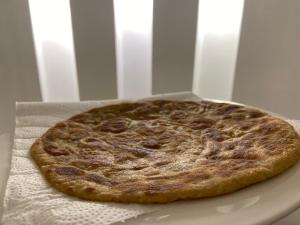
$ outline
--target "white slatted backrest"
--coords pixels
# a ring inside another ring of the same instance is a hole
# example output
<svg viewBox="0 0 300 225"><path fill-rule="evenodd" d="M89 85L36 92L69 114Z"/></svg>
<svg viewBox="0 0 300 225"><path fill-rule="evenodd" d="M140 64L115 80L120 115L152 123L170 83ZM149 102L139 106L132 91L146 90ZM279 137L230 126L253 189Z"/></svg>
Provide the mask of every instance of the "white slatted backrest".
<svg viewBox="0 0 300 225"><path fill-rule="evenodd" d="M198 12L198 21L195 53L193 91L202 96L230 100L233 86L234 73L243 7L243 1L239 0L200 0ZM76 60L72 32L71 12L69 0L29 0L33 33L43 101L79 101L79 94L76 67ZM118 98L144 97L152 94L152 55L153 19L153 8L158 0L138 0L114 0L115 39L117 82ZM87 0L84 4L90 4ZM172 10L172 4L170 4L170 10ZM175 82L171 78L170 83Z"/></svg>

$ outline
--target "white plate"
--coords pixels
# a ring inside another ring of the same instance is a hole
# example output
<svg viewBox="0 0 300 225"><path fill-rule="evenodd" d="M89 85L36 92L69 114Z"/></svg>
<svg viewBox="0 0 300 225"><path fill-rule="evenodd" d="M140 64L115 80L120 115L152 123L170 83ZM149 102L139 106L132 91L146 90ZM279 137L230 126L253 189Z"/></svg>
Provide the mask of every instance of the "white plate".
<svg viewBox="0 0 300 225"><path fill-rule="evenodd" d="M151 213L134 219L130 219L126 222L131 225L200 225L264 225L269 224L285 216L300 207L300 163L282 174L269 180L246 188L234 193L218 197L197 200L176 202L164 206L164 208L158 212Z"/></svg>
<svg viewBox="0 0 300 225"><path fill-rule="evenodd" d="M269 224L288 214L300 206L300 162L297 165L281 175L262 183L254 185L237 192L219 197L189 201L184 201L163 205L163 209L157 212L152 213L140 216L140 217L127 220L125 224L136 225L184 225L264 225ZM296 218L293 225L300 224ZM124 225L123 222L118 224ZM1 145L1 137L0 140Z"/></svg>

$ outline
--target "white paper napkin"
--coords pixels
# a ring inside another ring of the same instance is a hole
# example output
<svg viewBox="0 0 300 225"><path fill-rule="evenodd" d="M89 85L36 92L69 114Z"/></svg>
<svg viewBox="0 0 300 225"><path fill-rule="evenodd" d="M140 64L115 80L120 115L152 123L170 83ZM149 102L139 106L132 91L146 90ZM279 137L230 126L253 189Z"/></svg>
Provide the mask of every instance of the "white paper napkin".
<svg viewBox="0 0 300 225"><path fill-rule="evenodd" d="M4 225L70 225L82 224L93 225L110 224L128 219L146 213L160 209L162 206L154 205L129 204L113 203L106 203L86 201L70 197L62 193L57 191L48 184L31 158L29 154L29 149L33 142L49 128L59 121L66 119L73 115L87 110L91 108L108 104L120 102L116 99L111 101L95 101L71 103L18 103L16 107L16 125L13 149L12 150L12 162L4 200L4 211L2 221ZM199 98L189 92L161 95L151 97L150 99L163 98L190 100L199 100Z"/></svg>
<svg viewBox="0 0 300 225"><path fill-rule="evenodd" d="M161 209L163 207L159 205L125 204L117 203L106 203L86 201L70 197L49 186L32 160L29 154L29 149L34 140L40 136L50 127L59 121L66 119L75 114L99 106L119 102L117 99L110 101L96 101L72 103L18 103L16 113L16 125L13 149L12 150L12 162L4 200L4 211L2 221L3 225L50 225L54 224L59 225L93 225L110 224L124 220ZM200 98L188 92L181 93L162 95L151 97L151 99L159 98L163 98L187 100L200 100ZM289 121L293 124L299 133L300 130L300 122L294 121Z"/></svg>

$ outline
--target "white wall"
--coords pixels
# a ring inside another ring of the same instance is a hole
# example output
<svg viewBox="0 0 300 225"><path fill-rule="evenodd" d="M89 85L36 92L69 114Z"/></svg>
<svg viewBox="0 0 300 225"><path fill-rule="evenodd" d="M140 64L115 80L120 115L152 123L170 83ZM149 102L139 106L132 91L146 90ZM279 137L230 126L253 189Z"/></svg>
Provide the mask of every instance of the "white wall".
<svg viewBox="0 0 300 225"><path fill-rule="evenodd" d="M296 118L300 119L300 20L300 0L246 0L240 43L238 59L236 69L236 76L233 95L233 100L260 107L279 113L291 118Z"/></svg>

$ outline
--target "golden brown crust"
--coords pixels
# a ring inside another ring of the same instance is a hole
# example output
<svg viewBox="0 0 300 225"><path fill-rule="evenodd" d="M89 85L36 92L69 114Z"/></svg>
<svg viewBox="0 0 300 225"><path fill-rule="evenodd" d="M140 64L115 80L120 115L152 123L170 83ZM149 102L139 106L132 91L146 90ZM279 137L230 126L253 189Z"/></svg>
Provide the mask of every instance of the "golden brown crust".
<svg viewBox="0 0 300 225"><path fill-rule="evenodd" d="M300 156L300 143L299 138L292 126L282 120L255 109L237 105L205 101L197 102L157 100L152 101L117 104L93 109L75 116L52 127L31 146L31 154L44 175L53 186L65 193L85 199L105 201L151 203L158 202L164 203L178 200L214 196L228 193L267 179L282 172L297 162Z"/></svg>

